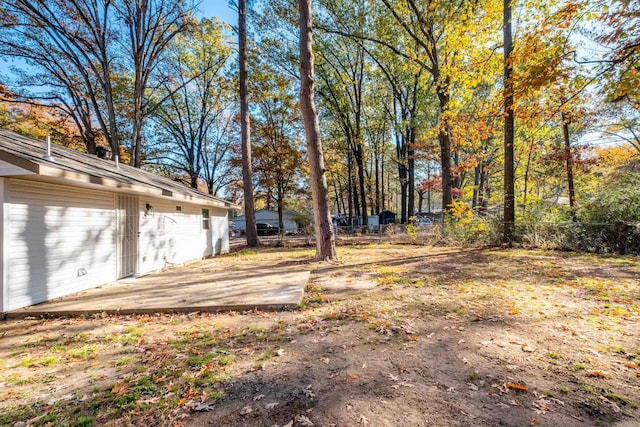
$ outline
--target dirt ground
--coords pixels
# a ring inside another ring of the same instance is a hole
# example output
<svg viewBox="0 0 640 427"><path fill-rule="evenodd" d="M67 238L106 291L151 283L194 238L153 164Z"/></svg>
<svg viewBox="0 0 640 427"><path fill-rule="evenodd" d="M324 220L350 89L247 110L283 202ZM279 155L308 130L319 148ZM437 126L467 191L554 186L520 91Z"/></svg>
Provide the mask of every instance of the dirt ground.
<svg viewBox="0 0 640 427"><path fill-rule="evenodd" d="M0 320L0 426L57 425L276 426L640 426L640 262L638 258L522 250L442 248L378 244L339 247L340 263L311 262L312 250L274 248L240 252L207 261L223 265L250 263L282 266L298 265L313 272L303 307L294 311L180 315L167 313L150 316L96 316L79 318Z"/></svg>

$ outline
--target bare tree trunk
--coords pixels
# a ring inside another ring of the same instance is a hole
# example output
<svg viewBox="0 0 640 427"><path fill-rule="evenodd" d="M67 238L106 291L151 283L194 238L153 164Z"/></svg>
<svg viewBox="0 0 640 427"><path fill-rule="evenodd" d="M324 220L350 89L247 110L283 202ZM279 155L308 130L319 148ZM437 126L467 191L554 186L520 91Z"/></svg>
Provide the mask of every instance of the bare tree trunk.
<svg viewBox="0 0 640 427"><path fill-rule="evenodd" d="M479 161L481 162L474 168L474 182L472 200L472 209L476 210L478 206L479 194L481 190L480 188L480 184L481 170L483 166L483 161Z"/></svg>
<svg viewBox="0 0 640 427"><path fill-rule="evenodd" d="M511 7L510 0L504 0L503 26L504 48L504 116L505 116L504 127L504 219L503 242L509 244L513 243L515 232L515 181L514 154L514 124L513 105L514 101L513 92L512 70L511 55L513 48L513 44L511 26Z"/></svg>
<svg viewBox="0 0 640 427"><path fill-rule="evenodd" d="M384 154L382 154L381 159L381 180L380 178L381 186L381 198L380 209L379 213L385 210L386 208L385 198L386 196L385 191L384 180L385 174L384 169L385 171L384 162Z"/></svg>
<svg viewBox="0 0 640 427"><path fill-rule="evenodd" d="M375 166L375 210L372 212L376 215L380 214L381 209L380 208L381 204L380 193L380 158L379 147L379 143L380 142L376 143L374 164Z"/></svg>
<svg viewBox="0 0 640 427"><path fill-rule="evenodd" d="M569 120L563 112L561 116L562 120L563 137L565 146L566 167L568 184L569 198L569 202L571 209L575 208L576 202L574 185L573 164L570 141L569 136ZM572 214L575 220L575 212L572 212Z"/></svg>
<svg viewBox="0 0 640 427"><path fill-rule="evenodd" d="M320 137L318 118L314 97L314 60L312 46L312 29L311 0L298 0L299 12L300 38L299 44L300 52L300 102L305 128L306 138L310 167L310 183L314 208L315 231L316 241L316 259L325 260L333 260L337 258L335 242L329 209L329 197L325 174L322 143Z"/></svg>
<svg viewBox="0 0 640 427"><path fill-rule="evenodd" d="M347 168L348 178L347 182L348 198L348 224L352 226L354 223L354 199L353 188L354 190L353 180L352 163L353 165L351 147L349 144L347 159Z"/></svg>
<svg viewBox="0 0 640 427"><path fill-rule="evenodd" d="M531 167L532 159L535 143L531 142L529 146L524 176L523 201L522 215L524 216L526 212L527 208L529 187L528 182L529 184L529 178Z"/></svg>
<svg viewBox="0 0 640 427"><path fill-rule="evenodd" d="M247 69L246 10L246 0L239 0L238 4L239 18L239 53L240 87L241 131L243 185L247 244L250 247L255 247L259 245L257 234L252 179L251 152L250 127L250 120L248 108Z"/></svg>

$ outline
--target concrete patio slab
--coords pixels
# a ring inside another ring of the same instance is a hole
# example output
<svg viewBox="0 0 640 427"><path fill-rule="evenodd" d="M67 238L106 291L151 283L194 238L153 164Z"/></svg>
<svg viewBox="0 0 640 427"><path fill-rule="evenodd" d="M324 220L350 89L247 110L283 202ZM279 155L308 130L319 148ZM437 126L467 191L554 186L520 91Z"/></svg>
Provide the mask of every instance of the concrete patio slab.
<svg viewBox="0 0 640 427"><path fill-rule="evenodd" d="M199 311L212 312L230 310L277 310L297 307L301 302L311 272L292 269L285 269L261 266L250 268L246 265L236 269L227 265L223 268L216 267L214 258L186 266L174 267L169 270L137 278L125 279L54 300L7 313L8 318L19 318L27 316L56 316L98 313L117 314L139 314L163 312L192 312Z"/></svg>

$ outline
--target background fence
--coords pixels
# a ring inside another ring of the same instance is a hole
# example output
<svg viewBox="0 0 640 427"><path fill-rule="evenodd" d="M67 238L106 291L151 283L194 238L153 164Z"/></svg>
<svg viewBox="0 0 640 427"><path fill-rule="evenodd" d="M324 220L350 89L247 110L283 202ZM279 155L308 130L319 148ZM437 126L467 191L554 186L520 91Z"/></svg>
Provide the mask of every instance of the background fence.
<svg viewBox="0 0 640 427"><path fill-rule="evenodd" d="M334 227L337 244L379 243L384 242L403 244L477 246L501 244L502 234L502 223L499 217L490 217L443 224L439 222L413 225L391 224L372 227L366 230L359 226L346 226ZM612 253L640 255L640 225L624 223L607 224L603 223L588 223L568 221L560 223L542 222L516 222L516 242L524 247L601 253ZM261 236L260 240L268 245L305 246L315 244L312 229L306 229L295 235L275 236ZM243 244L246 238L242 235L232 238L232 244Z"/></svg>

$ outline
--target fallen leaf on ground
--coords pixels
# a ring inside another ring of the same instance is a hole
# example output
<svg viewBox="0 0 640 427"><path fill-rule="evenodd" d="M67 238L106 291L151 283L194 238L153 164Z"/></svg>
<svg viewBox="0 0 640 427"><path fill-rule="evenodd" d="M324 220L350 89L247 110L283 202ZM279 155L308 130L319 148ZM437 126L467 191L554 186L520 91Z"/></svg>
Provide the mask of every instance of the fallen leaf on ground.
<svg viewBox="0 0 640 427"><path fill-rule="evenodd" d="M110 393L121 396L125 394L128 391L129 387L127 383L123 382L119 382L114 385Z"/></svg>
<svg viewBox="0 0 640 427"><path fill-rule="evenodd" d="M353 374L348 374L348 377L351 379L355 379L353 380L360 378L357 375Z"/></svg>
<svg viewBox="0 0 640 427"><path fill-rule="evenodd" d="M387 375L390 380L393 381L398 381L399 378L396 376L390 373Z"/></svg>
<svg viewBox="0 0 640 427"><path fill-rule="evenodd" d="M511 315L515 315L520 314L520 310L516 308L511 308L509 311Z"/></svg>
<svg viewBox="0 0 640 427"><path fill-rule="evenodd" d="M477 391L479 388L475 384L471 383L467 383L468 386L470 390L475 391Z"/></svg>
<svg viewBox="0 0 640 427"><path fill-rule="evenodd" d="M533 402L533 406L534 406L540 410L536 412L541 414L547 412L551 411L551 407L548 406L548 402L544 399L540 399L538 400Z"/></svg>
<svg viewBox="0 0 640 427"><path fill-rule="evenodd" d="M303 426L308 427L314 426L313 422L307 417L303 415L296 415L295 417L295 421L299 423Z"/></svg>
<svg viewBox="0 0 640 427"><path fill-rule="evenodd" d="M625 365L625 366L631 369L640 369L640 366L630 362L626 362Z"/></svg>
<svg viewBox="0 0 640 427"><path fill-rule="evenodd" d="M316 394L311 390L312 386L310 383L303 391L304 395L309 398L312 398L316 396Z"/></svg>
<svg viewBox="0 0 640 427"><path fill-rule="evenodd" d="M269 410L279 405L279 402L273 402L265 405L265 409Z"/></svg>
<svg viewBox="0 0 640 427"><path fill-rule="evenodd" d="M256 396L252 399L255 401L257 401L262 399L266 396L264 394L260 394Z"/></svg>
<svg viewBox="0 0 640 427"><path fill-rule="evenodd" d="M603 396L599 396L600 399L604 402L610 405L611 408L614 413L619 413L622 411L618 405L614 402L610 400Z"/></svg>
<svg viewBox="0 0 640 427"><path fill-rule="evenodd" d="M369 421L363 416L365 415L360 415L359 422L362 425L368 425Z"/></svg>
<svg viewBox="0 0 640 427"><path fill-rule="evenodd" d="M606 372L600 371L593 371L591 374L591 376L599 378L603 378L607 376Z"/></svg>
<svg viewBox="0 0 640 427"><path fill-rule="evenodd" d="M209 401L202 403L198 403L190 408L194 411L207 411L213 410L215 405L215 401ZM243 415L242 412L241 410L241 414Z"/></svg>
<svg viewBox="0 0 640 427"><path fill-rule="evenodd" d="M243 407L240 411L240 414L243 415L247 415L253 412L253 410L251 406L245 406L247 407Z"/></svg>
<svg viewBox="0 0 640 427"><path fill-rule="evenodd" d="M511 382L506 385L509 389L512 389L518 391L527 391L527 387L523 385L518 383Z"/></svg>
<svg viewBox="0 0 640 427"><path fill-rule="evenodd" d="M321 356L319 360L326 364L329 364L330 360L331 359L325 356Z"/></svg>
<svg viewBox="0 0 640 427"><path fill-rule="evenodd" d="M564 401L561 400L556 398L550 397L549 400L553 402L562 405L560 406L565 406L565 405Z"/></svg>

